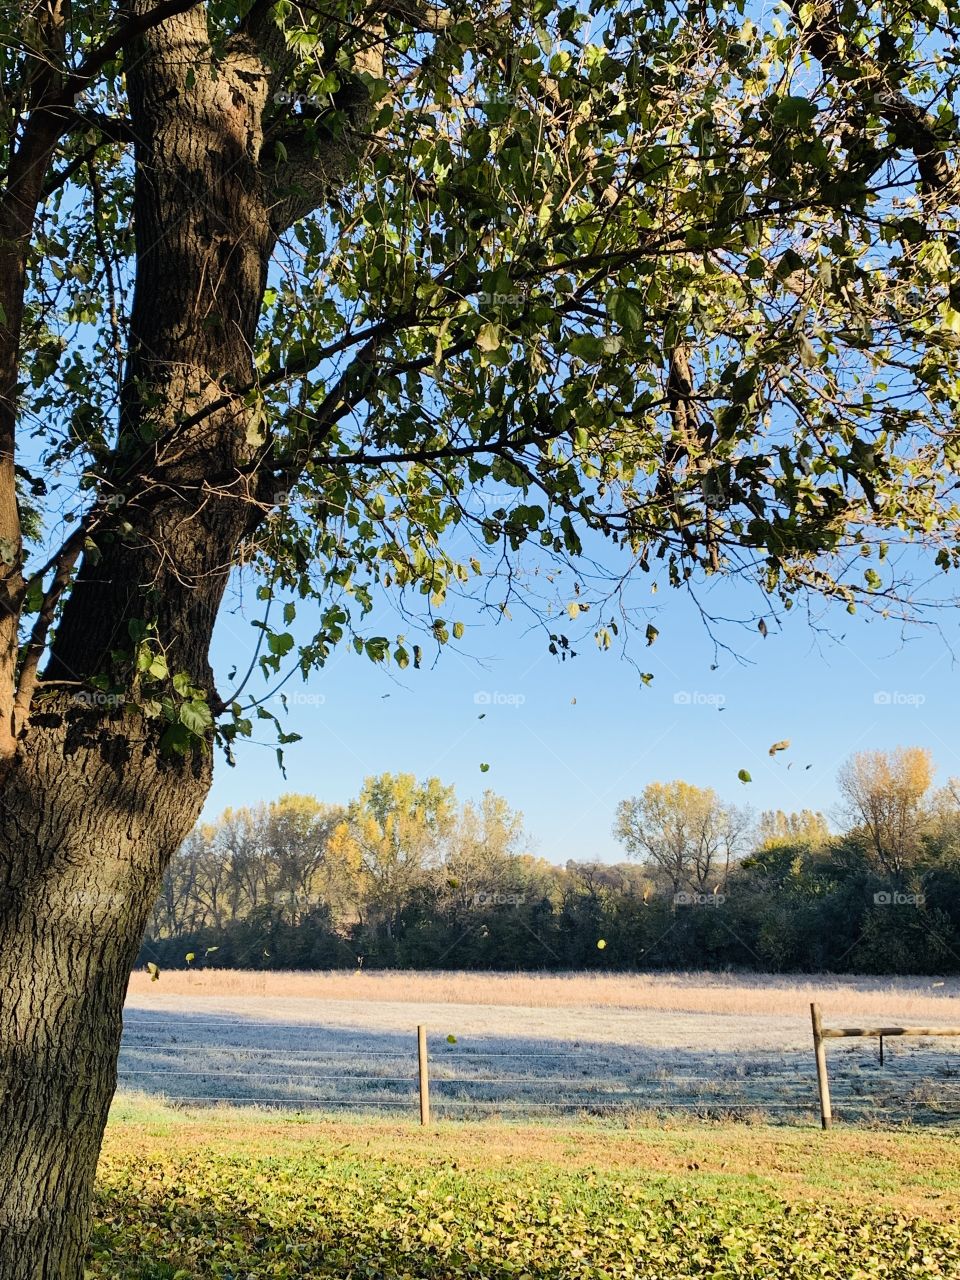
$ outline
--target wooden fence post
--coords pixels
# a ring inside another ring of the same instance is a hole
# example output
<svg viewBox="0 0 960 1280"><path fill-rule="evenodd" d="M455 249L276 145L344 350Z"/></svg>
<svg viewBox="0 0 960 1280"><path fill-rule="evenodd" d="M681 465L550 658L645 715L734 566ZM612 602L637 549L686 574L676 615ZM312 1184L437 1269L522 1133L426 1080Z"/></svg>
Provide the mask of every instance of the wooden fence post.
<svg viewBox="0 0 960 1280"><path fill-rule="evenodd" d="M422 1126L430 1125L429 1071L426 1034L426 1027L418 1024L419 1097L420 1103L420 1122Z"/></svg>
<svg viewBox="0 0 960 1280"><path fill-rule="evenodd" d="M832 1126L832 1114L825 1052L820 1008L817 1003L810 1003L818 1084L822 1129L827 1130Z"/></svg>

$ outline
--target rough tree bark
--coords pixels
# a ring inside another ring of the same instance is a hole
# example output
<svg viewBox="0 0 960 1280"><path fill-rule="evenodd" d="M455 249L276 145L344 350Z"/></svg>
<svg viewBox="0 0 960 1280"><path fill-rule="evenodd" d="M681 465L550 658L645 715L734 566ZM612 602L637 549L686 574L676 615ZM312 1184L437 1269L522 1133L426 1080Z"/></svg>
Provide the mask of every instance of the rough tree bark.
<svg viewBox="0 0 960 1280"><path fill-rule="evenodd" d="M0 800L0 1275L5 1280L73 1280L82 1275L93 1176L115 1077L126 983L166 864L197 818L210 781L210 755L164 756L151 722L102 700L79 698L76 685L111 671L111 652L129 646L128 622L151 623L171 668L214 697L208 652L213 624L238 544L262 515L243 477L253 450L241 388L252 383L252 352L274 232L258 166L269 70L250 40L238 38L214 72L203 7L195 7L144 33L129 52L128 87L136 149L136 281L119 449L111 484L125 502L97 538L99 554L82 559L31 714L6 761ZM167 448L168 432L187 418L197 423Z"/></svg>

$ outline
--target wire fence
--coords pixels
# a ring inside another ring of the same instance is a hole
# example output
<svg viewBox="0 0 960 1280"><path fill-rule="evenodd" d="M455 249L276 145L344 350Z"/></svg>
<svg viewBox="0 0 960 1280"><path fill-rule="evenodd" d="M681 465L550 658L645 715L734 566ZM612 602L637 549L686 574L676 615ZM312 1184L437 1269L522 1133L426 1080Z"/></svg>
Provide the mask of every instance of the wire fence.
<svg viewBox="0 0 960 1280"><path fill-rule="evenodd" d="M557 1047L530 1039L504 1047L504 1037L459 1037L438 1033L428 1037L430 1108L437 1118L656 1115L814 1123L818 1116L817 1074L811 1050L746 1048L722 1052L668 1050L622 1044ZM126 1019L119 1066L120 1088L158 1097L178 1107L253 1106L311 1111L362 1110L416 1114L421 1095L417 1033L350 1033L314 1024L136 1014ZM835 1118L854 1123L956 1124L960 1117L960 1044L937 1052L909 1050L890 1055L883 1064L865 1047L834 1053L830 1069Z"/></svg>

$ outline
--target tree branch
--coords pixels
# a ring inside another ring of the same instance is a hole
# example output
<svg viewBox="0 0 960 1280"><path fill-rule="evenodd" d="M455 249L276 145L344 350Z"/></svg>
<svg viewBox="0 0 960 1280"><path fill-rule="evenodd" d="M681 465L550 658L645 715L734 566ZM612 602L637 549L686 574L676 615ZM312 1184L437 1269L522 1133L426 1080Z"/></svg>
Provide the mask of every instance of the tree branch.
<svg viewBox="0 0 960 1280"><path fill-rule="evenodd" d="M930 204L942 200L955 204L958 188L957 174L945 151L945 144L958 142L957 137L946 137L937 120L910 99L880 71L861 65L859 82L866 93L874 110L889 126L898 147L914 155L920 180L921 192ZM790 0L795 19L810 51L826 71L835 73L850 67L843 55L844 37L841 22L832 0L817 5L804 21L801 17L801 0ZM950 305L960 312L960 278L952 276L949 285Z"/></svg>
<svg viewBox="0 0 960 1280"><path fill-rule="evenodd" d="M47 636L54 620L58 603L70 582L72 573L86 540L77 529L75 536L66 542L60 553L55 574L50 586L46 593L32 630L30 640L24 652L14 703L14 717L13 734L17 739L29 721L30 708L37 682L39 665L45 649Z"/></svg>

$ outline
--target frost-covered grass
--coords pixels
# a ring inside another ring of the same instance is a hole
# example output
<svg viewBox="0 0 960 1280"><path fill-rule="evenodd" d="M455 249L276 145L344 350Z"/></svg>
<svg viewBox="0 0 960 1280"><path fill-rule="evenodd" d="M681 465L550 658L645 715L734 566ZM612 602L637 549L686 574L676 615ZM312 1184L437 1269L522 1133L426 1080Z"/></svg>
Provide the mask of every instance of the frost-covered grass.
<svg viewBox="0 0 960 1280"><path fill-rule="evenodd" d="M567 1114L663 1114L811 1123L817 1106L809 1012L811 997L822 1003L828 1024L880 1021L960 1023L960 998L933 979L823 981L690 975L533 978L529 975L207 973L162 974L159 982L133 985L128 1001L121 1075L122 1086L177 1100L228 1100L357 1110L416 1109L416 1025L428 1026L434 1107L440 1117L557 1117ZM831 1041L828 1049L836 1112L841 1120L873 1124L960 1121L960 1039L887 1040L885 1066L880 1067L876 1040ZM596 997L595 1003L569 1003L570 994Z"/></svg>

